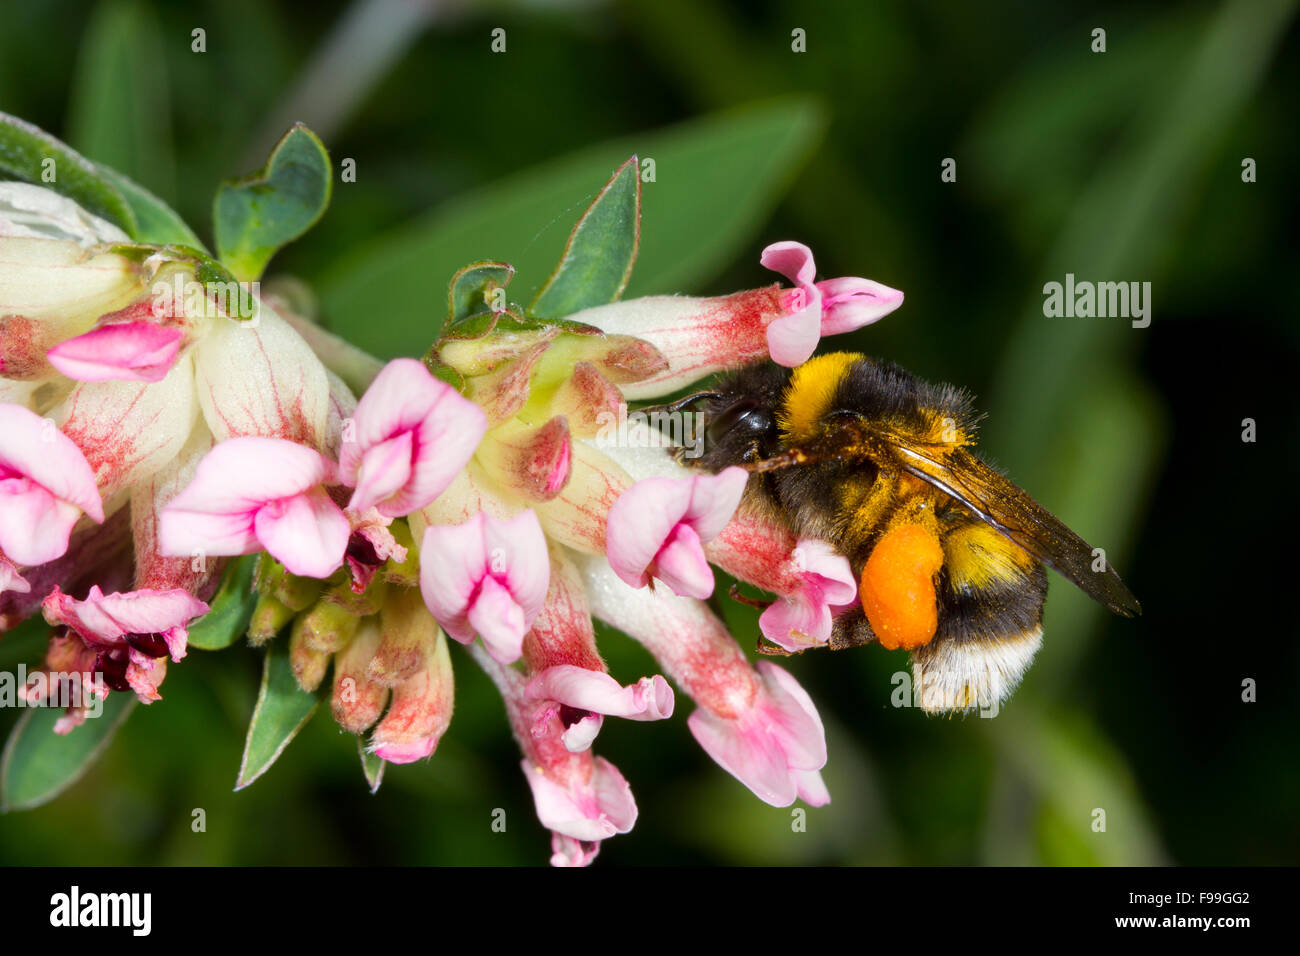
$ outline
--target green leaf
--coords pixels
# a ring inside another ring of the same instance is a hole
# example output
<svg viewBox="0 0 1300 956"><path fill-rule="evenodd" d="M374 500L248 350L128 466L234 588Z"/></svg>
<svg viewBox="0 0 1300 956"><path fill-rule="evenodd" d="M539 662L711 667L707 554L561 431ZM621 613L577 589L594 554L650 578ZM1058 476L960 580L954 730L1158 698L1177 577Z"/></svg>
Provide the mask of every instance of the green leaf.
<svg viewBox="0 0 1300 956"><path fill-rule="evenodd" d="M136 0L111 0L95 7L86 26L68 109L67 140L100 166L110 168L170 195L175 180L166 62L156 18L149 6Z"/></svg>
<svg viewBox="0 0 1300 956"><path fill-rule="evenodd" d="M559 263L530 306L529 314L545 317L563 317L593 306L603 305L618 299L629 281L636 258L640 239L641 174L637 156L632 156L617 170L575 226Z"/></svg>
<svg viewBox="0 0 1300 956"><path fill-rule="evenodd" d="M189 628L188 646L204 650L220 650L229 646L245 633L256 603L257 595L253 588L253 576L257 555L249 555L237 558L226 571L220 588L210 603L210 611Z"/></svg>
<svg viewBox="0 0 1300 956"><path fill-rule="evenodd" d="M367 751L362 737L358 736L357 740L362 769L364 775L371 794L376 794L382 784L387 762L376 755Z"/></svg>
<svg viewBox="0 0 1300 956"><path fill-rule="evenodd" d="M309 693L299 687L292 673L288 652L288 641L281 639L270 644L267 649L260 691L248 730L245 748L235 790L246 788L269 769L318 708L323 692Z"/></svg>
<svg viewBox="0 0 1300 956"><path fill-rule="evenodd" d="M335 331L379 357L423 354L438 333L429 327L428 302L440 292L437 276L453 274L470 256L492 257L512 263L526 294L544 283L563 247L570 213L588 202L591 186L631 154L654 161L656 182L645 184L642 233L636 273L625 294L691 292L741 255L757 264L759 250L747 246L824 128L823 111L814 99L797 98L769 101L593 147L450 200L433 213L354 250L318 275L324 314Z"/></svg>
<svg viewBox="0 0 1300 956"><path fill-rule="evenodd" d="M51 189L73 200L90 212L118 226L134 238L137 225L131 206L118 188L97 165L35 126L6 113L0 112L0 174L19 179ZM53 181L46 181L52 173Z"/></svg>
<svg viewBox="0 0 1300 956"><path fill-rule="evenodd" d="M67 735L54 734L53 728L64 710L56 707L37 707L26 710L13 728L0 761L0 812L29 809L48 803L74 784L107 747L114 735L136 704L135 694L127 692L111 692L105 700L99 717L91 717Z"/></svg>
<svg viewBox="0 0 1300 956"><path fill-rule="evenodd" d="M486 309L493 312L493 299L497 290L505 290L514 274L514 268L507 263L484 261L470 264L457 271L449 284L447 324L452 324L462 319L481 313ZM503 311L506 303L502 302L502 307L494 311Z"/></svg>
<svg viewBox="0 0 1300 956"><path fill-rule="evenodd" d="M214 200L214 229L218 258L230 268L241 281L253 281L261 275L271 257L283 246L301 236L319 220L329 203L332 187L332 171L327 151L317 136L301 124L295 124L277 144L263 169L241 180L222 183Z"/></svg>

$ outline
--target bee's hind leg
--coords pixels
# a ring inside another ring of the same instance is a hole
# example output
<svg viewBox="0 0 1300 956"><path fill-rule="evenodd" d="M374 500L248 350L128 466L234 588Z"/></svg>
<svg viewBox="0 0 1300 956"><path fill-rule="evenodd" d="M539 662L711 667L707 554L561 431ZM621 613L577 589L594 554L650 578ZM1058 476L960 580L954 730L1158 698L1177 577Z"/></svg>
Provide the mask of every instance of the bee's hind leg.
<svg viewBox="0 0 1300 956"><path fill-rule="evenodd" d="M841 650L870 643L877 639L859 603L834 620L829 644L830 650Z"/></svg>

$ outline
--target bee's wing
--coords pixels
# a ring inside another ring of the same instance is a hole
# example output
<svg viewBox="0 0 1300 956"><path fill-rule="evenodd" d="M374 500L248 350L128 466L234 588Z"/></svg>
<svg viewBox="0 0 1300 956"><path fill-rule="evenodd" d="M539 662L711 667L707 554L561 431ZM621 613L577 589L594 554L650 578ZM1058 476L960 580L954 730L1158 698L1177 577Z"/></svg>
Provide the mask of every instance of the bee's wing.
<svg viewBox="0 0 1300 956"><path fill-rule="evenodd" d="M1052 568L1116 614L1132 617L1141 613L1140 604L1107 561L1103 571L1093 571L1093 548L1029 495L965 448L946 448L941 452L930 446L918 446L889 433L870 430L877 454L888 455L902 470L943 491L1037 559Z"/></svg>

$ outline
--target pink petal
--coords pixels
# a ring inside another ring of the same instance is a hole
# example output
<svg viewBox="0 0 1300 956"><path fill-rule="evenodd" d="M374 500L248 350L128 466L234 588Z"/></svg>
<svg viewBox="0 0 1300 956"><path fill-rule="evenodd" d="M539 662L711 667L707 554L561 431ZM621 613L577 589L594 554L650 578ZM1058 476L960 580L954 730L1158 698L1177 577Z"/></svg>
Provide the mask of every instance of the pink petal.
<svg viewBox="0 0 1300 956"><path fill-rule="evenodd" d="M49 422L22 406L10 404L0 404L0 475L6 470L26 476L49 491L52 495L79 508L98 523L104 521L104 513L92 470L75 444Z"/></svg>
<svg viewBox="0 0 1300 956"><path fill-rule="evenodd" d="M796 771L793 775L796 783L799 798L809 805L815 807L825 806L831 802L830 794L822 778L820 771L814 770L810 771Z"/></svg>
<svg viewBox="0 0 1300 956"><path fill-rule="evenodd" d="M729 467L714 475L693 475L689 503L683 518L698 534L703 543L707 543L719 534L731 519L738 507L748 483L748 472L738 467Z"/></svg>
<svg viewBox="0 0 1300 956"><path fill-rule="evenodd" d="M343 441L340 456L340 475L345 484L355 484L368 450L405 432L412 436L411 471L407 482L375 505L388 517L399 517L423 508L439 496L466 465L487 428L486 413L448 385L434 378L422 362L412 359L396 359L384 367L359 402L354 416L355 442Z"/></svg>
<svg viewBox="0 0 1300 956"><path fill-rule="evenodd" d="M819 342L821 333L821 311L819 303L815 302L800 311L774 320L767 328L767 343L772 360L778 364L793 368L806 362L813 354Z"/></svg>
<svg viewBox="0 0 1300 956"><path fill-rule="evenodd" d="M687 726L703 750L720 766L735 777L764 801L774 806L789 806L798 794L784 754L769 735L750 732L740 721L724 719L702 707L692 713Z"/></svg>
<svg viewBox="0 0 1300 956"><path fill-rule="evenodd" d="M895 310L903 303L904 293L874 281L855 277L840 277L816 283L822 297L821 335L829 335L850 332L875 322Z"/></svg>
<svg viewBox="0 0 1300 956"><path fill-rule="evenodd" d="M787 806L803 791L825 803L829 798L808 773L818 771L826 762L826 751L823 725L809 696L787 672L767 661L760 661L757 666L762 688L750 710L729 719L703 708L691 715L688 724L696 739L711 757L766 802L776 806Z"/></svg>
<svg viewBox="0 0 1300 956"><path fill-rule="evenodd" d="M48 623L68 625L90 644L104 646L119 646L126 634L159 634L163 636L174 660L179 660L185 655L186 627L193 619L207 613L209 606L183 589L159 590L145 589L129 592L117 592L105 595L98 586L92 586L85 600L77 600L65 594L56 586L42 605Z"/></svg>
<svg viewBox="0 0 1300 956"><path fill-rule="evenodd" d="M589 713L581 719L569 725L560 736L566 750L572 753L581 753L589 750L603 725L604 715L593 713Z"/></svg>
<svg viewBox="0 0 1300 956"><path fill-rule="evenodd" d="M0 479L0 547L16 561L25 565L38 565L58 558L66 552L70 535L81 514L77 507L54 496L42 486L26 478Z"/></svg>
<svg viewBox="0 0 1300 956"><path fill-rule="evenodd" d="M518 658L523 635L532 625L544 604L550 573L546 539L535 514L527 510L509 521L501 521L480 511L462 525L432 525L426 529L421 548L421 591L427 607L450 636L463 643L471 642L476 631L482 634L494 657L509 656L510 661Z"/></svg>
<svg viewBox="0 0 1300 956"><path fill-rule="evenodd" d="M47 358L56 369L70 378L82 381L118 380L156 382L162 380L176 360L184 333L179 328L162 326L152 322L136 321L105 325L79 336L64 341L47 352Z"/></svg>
<svg viewBox="0 0 1300 956"><path fill-rule="evenodd" d="M299 494L333 478L333 469L329 461L311 447L281 439L258 437L242 437L221 441L201 461L193 481L171 504L179 510L210 514L235 514L254 509L266 502Z"/></svg>
<svg viewBox="0 0 1300 956"><path fill-rule="evenodd" d="M789 651L799 651L829 642L833 624L833 617L827 605L810 597L804 592L782 597L765 609L759 619L760 630L766 640Z"/></svg>
<svg viewBox="0 0 1300 956"><path fill-rule="evenodd" d="M4 555L0 553L0 594L9 591L17 593L30 593L31 585L19 572L17 566Z"/></svg>
<svg viewBox="0 0 1300 956"><path fill-rule="evenodd" d="M254 526L256 510L230 514L207 514L195 511L189 511L169 505L158 515L158 553L166 557L228 556L250 554L261 550Z"/></svg>
<svg viewBox="0 0 1300 956"><path fill-rule="evenodd" d="M656 556L651 568L652 573L678 595L703 599L712 595L714 588L714 577L703 550L699 535L688 524L680 523L675 528Z"/></svg>
<svg viewBox="0 0 1300 956"><path fill-rule="evenodd" d="M611 566L621 579L634 588L644 586L653 575L662 578L675 593L706 598L712 592L713 580L701 545L716 536L732 517L743 495L749 475L741 468L729 468L716 475L696 475L683 478L651 477L636 483L615 501L609 512L606 531L606 551Z"/></svg>
<svg viewBox="0 0 1300 956"><path fill-rule="evenodd" d="M799 286L810 285L817 274L811 250L804 244L792 241L782 241L766 246L761 254L760 262L763 267L780 273Z"/></svg>
<svg viewBox="0 0 1300 956"><path fill-rule="evenodd" d="M526 693L534 698L553 700L572 707L600 714L638 720L666 719L673 714L674 698L672 689L662 676L643 678L636 684L624 687L606 673L572 665L555 665L535 676L528 683Z"/></svg>
<svg viewBox="0 0 1300 956"><path fill-rule="evenodd" d="M317 487L300 494L267 503L257 510L254 520L254 532L259 542L293 574L319 578L326 578L341 566L351 531L347 518L322 487Z"/></svg>
<svg viewBox="0 0 1300 956"><path fill-rule="evenodd" d="M523 609L516 602L508 589L490 575L483 579L478 593L472 601L468 611L468 623L481 636L488 652L497 660L503 663L509 663L518 659L522 652L523 637L527 630Z"/></svg>
<svg viewBox="0 0 1300 956"><path fill-rule="evenodd" d="M474 633L468 622L468 607L485 572L488 558L481 525L488 519L483 512L478 512L464 523L457 525L431 525L426 530L420 546L420 578L421 592L427 607L449 636L463 643L473 642Z"/></svg>
<svg viewBox="0 0 1300 956"><path fill-rule="evenodd" d="M787 671L769 661L759 661L756 666L766 689L766 716L770 722L768 728L781 744L793 769L806 770L817 770L825 765L827 758L824 729L815 705L808 694Z"/></svg>
<svg viewBox="0 0 1300 956"><path fill-rule="evenodd" d="M190 484L165 507L159 517L159 549L163 555L186 556L195 553L214 555L235 555L259 551L257 534L254 524L257 513L266 503L294 497L332 478L332 464L313 449L287 440L245 436L221 442L203 457Z"/></svg>
<svg viewBox="0 0 1300 956"><path fill-rule="evenodd" d="M166 658L151 658L132 650L130 654L130 661L126 670L126 678L132 690L140 701L147 704L162 698L157 689L166 674Z"/></svg>
<svg viewBox="0 0 1300 956"><path fill-rule="evenodd" d="M349 511L363 513L401 489L410 479L412 472L412 452L414 441L412 432L402 432L397 435L370 447L362 456L362 461L357 473L357 487L348 505Z"/></svg>
<svg viewBox="0 0 1300 956"><path fill-rule="evenodd" d="M550 565L547 542L536 514L528 509L505 523L488 517L483 524L484 541L490 569L494 574L504 573L504 582L523 612L526 626L530 628L543 607L550 580Z"/></svg>
<svg viewBox="0 0 1300 956"><path fill-rule="evenodd" d="M523 770L532 790L538 817L543 825L556 832L580 841L591 842L602 840L631 830L637 817L637 809L627 782L613 765L603 758L596 757L591 779L586 786L578 785L568 789L553 781L528 760L523 761Z"/></svg>
<svg viewBox="0 0 1300 956"><path fill-rule="evenodd" d="M552 855L549 862L553 867L586 867L593 861L599 852L600 843L579 841L559 833L552 832Z"/></svg>
<svg viewBox="0 0 1300 956"><path fill-rule="evenodd" d="M796 565L799 569L800 585L764 611L759 622L764 637L787 650L795 651L828 642L832 627L832 608L841 608L852 604L857 598L857 584L847 559L824 542L812 539L799 541L794 553Z"/></svg>

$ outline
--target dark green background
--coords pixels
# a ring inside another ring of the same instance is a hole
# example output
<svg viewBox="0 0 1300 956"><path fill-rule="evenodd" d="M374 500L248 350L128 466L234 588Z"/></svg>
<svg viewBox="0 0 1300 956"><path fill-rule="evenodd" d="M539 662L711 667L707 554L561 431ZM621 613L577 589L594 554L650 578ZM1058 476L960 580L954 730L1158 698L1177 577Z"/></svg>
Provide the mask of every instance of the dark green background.
<svg viewBox="0 0 1300 956"><path fill-rule="evenodd" d="M806 833L791 833L791 810L766 807L702 755L686 731L687 700L667 723L607 722L597 745L630 779L642 812L634 833L606 843L599 863L1294 863L1300 860L1295 643L1291 487L1297 469L1295 259L1298 46L1291 2L982 4L921 2L753 4L651 0L448 14L410 36L352 111L310 93L293 116L320 130L335 159L356 158L357 183L336 185L334 205L316 229L272 264L322 287L326 321L381 340L388 313L363 314L339 293L389 232L459 195L597 143L787 93L823 132L778 191L767 187L720 268L702 260L688 287L632 291L719 293L768 282L757 255L766 242L795 237L814 247L821 275L866 275L906 291L905 306L878 326L838 341L975 390L986 411L985 452L1093 543L1104 545L1147 611L1139 621L1111 620L1061 580L1052 581L1045 650L999 719L938 719L890 706L891 675L907 665L902 652L812 653L789 663L828 723L830 807L809 813ZM377 797L365 792L353 742L321 714L253 788L231 793L258 677L258 655L239 647L171 667L160 703L136 711L104 759L72 790L42 810L0 816L0 860L10 863L541 863L548 853L495 692L464 654L457 653L457 717L431 763L391 768ZM87 3L7 2L0 14L0 105L142 181L208 237L214 186L261 163L287 94L344 12L341 2ZM1140 331L1117 319L1045 319L1041 287L1069 271L1082 279L1152 281L1153 324ZM499 255L520 237L559 247L583 194L548 218L477 238L462 260ZM395 330L419 343L433 336L450 274L416 275L431 326ZM601 644L617 676L632 679L654 666L632 642L612 633ZM690 196L701 185L663 169L644 195L648 230L658 195ZM39 659L38 643L15 636L0 642L0 667ZM753 645L754 617L727 608L743 645ZM507 29L507 54L491 54L489 30ZM958 159L957 183L940 182L942 158ZM1107 53L1090 53L1091 29L1107 29ZM1258 183L1241 182L1242 157L1258 161ZM807 30L807 53L790 52L792 28ZM1258 703L1241 702L1242 679L1258 681ZM190 52L193 28L207 30L207 53ZM507 810L507 833L489 829L494 807ZM1258 442L1240 441L1245 417L1258 422ZM207 832L191 832L192 809L206 810ZM1093 808L1107 810L1106 833L1091 830Z"/></svg>

